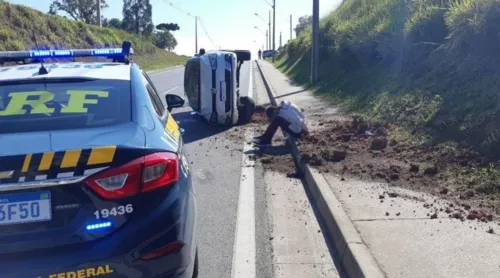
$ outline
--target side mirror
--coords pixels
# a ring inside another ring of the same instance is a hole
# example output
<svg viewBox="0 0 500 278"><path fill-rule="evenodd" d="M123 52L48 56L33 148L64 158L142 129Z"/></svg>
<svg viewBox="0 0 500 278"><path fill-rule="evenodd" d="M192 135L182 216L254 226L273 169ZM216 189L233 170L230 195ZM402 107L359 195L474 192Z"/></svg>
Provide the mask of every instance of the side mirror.
<svg viewBox="0 0 500 278"><path fill-rule="evenodd" d="M185 103L184 99L177 95L172 94L168 94L165 96L169 113L173 108L178 108L183 107Z"/></svg>

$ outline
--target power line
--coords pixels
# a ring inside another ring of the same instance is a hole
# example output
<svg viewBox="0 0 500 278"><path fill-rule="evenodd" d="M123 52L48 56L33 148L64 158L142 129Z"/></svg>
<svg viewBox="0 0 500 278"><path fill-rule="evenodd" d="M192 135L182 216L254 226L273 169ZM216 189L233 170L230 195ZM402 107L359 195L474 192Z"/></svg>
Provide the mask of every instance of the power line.
<svg viewBox="0 0 500 278"><path fill-rule="evenodd" d="M164 2L168 4L173 8L178 11L188 16L196 19L197 18L200 24L206 35L214 47L216 47L216 45L211 37L208 32L206 27L205 26L201 17L199 16L194 15L188 12L187 12L180 8L175 5L170 1L163 0Z"/></svg>
<svg viewBox="0 0 500 278"><path fill-rule="evenodd" d="M202 28L209 39L213 46L216 46L210 35L209 36L208 32L205 27L204 22L200 17L199 20L199 21Z"/></svg>
<svg viewBox="0 0 500 278"><path fill-rule="evenodd" d="M173 8L182 13L186 15L194 18L195 16L190 13L183 10L176 6L171 2L170 1L166 1L164 0L164 2L165 2L171 6Z"/></svg>

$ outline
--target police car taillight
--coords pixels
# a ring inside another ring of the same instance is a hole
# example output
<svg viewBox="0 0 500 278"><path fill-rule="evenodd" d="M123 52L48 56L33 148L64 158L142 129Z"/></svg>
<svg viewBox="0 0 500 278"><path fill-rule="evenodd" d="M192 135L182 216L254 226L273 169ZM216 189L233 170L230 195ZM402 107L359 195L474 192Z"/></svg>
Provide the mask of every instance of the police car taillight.
<svg viewBox="0 0 500 278"><path fill-rule="evenodd" d="M137 195L142 192L148 192L160 188L169 186L178 181L179 178L178 157L175 153L163 152L148 155L134 160L119 167L108 169L97 173L87 178L84 182L97 193L101 197L107 199L114 199Z"/></svg>

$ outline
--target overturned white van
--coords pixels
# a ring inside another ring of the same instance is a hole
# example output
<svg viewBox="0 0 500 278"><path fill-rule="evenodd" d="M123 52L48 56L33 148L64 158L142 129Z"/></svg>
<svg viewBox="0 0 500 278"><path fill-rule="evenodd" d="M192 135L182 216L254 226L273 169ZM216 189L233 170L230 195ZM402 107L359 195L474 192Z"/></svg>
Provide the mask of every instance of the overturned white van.
<svg viewBox="0 0 500 278"><path fill-rule="evenodd" d="M240 97L239 90L239 76L241 65L246 61L251 61L251 55L249 51L245 50L218 50L199 54L189 59L186 63L184 77L184 90L191 108L211 124L218 125L233 125L246 123L250 120L255 110L255 102L248 96Z"/></svg>

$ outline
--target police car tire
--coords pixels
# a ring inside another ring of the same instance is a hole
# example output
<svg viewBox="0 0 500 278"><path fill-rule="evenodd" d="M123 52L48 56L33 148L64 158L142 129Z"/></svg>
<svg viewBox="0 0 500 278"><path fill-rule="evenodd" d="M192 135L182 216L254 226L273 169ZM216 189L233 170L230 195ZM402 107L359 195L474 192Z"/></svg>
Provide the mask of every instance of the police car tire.
<svg viewBox="0 0 500 278"><path fill-rule="evenodd" d="M240 124L244 124L248 123L251 119L255 111L256 105L255 106L255 101L251 98L247 96L244 96L239 98L239 103L238 108L239 116L238 123Z"/></svg>

